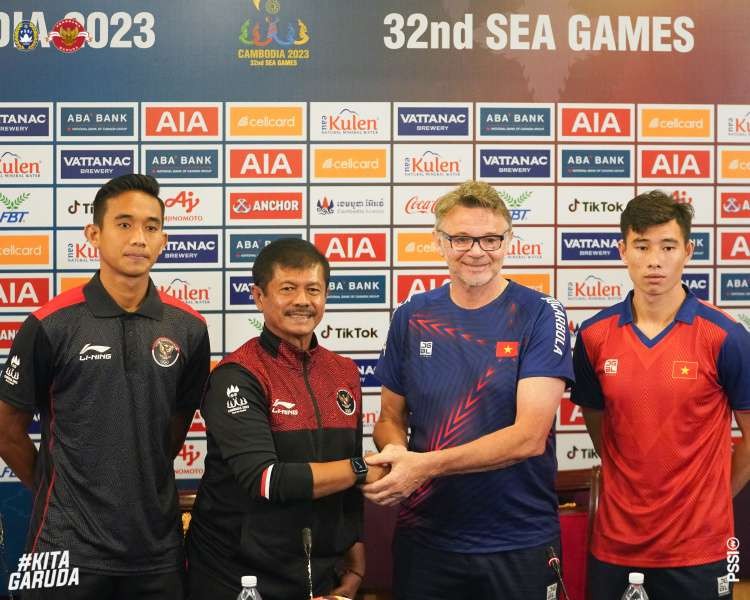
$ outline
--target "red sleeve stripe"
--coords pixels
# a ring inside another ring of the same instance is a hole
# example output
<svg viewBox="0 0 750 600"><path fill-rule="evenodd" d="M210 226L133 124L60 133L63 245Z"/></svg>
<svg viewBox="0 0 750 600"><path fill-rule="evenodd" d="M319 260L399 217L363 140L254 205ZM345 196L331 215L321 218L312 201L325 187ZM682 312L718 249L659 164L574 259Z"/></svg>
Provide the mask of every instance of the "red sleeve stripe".
<svg viewBox="0 0 750 600"><path fill-rule="evenodd" d="M159 290L159 297L163 303L179 309L192 315L205 323L206 321L204 317L197 311L185 303L179 300L173 296Z"/></svg>
<svg viewBox="0 0 750 600"><path fill-rule="evenodd" d="M77 286L58 295L33 313L36 318L40 321L57 311L70 306L86 302L83 290L83 286Z"/></svg>
<svg viewBox="0 0 750 600"><path fill-rule="evenodd" d="M272 464L263 471L261 478L261 482L260 495L269 500L270 500L271 476L274 465Z"/></svg>

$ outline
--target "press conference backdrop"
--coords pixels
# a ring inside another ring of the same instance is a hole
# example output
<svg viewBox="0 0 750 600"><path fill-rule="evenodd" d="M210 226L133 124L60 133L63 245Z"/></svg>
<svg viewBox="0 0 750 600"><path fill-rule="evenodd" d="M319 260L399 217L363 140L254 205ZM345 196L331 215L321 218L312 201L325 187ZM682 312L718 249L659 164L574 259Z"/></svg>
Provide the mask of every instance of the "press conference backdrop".
<svg viewBox="0 0 750 600"><path fill-rule="evenodd" d="M619 212L635 193L659 187L695 208L695 254L684 280L692 290L750 326L750 95L745 70L750 44L744 26L750 19L750 6L739 2L716 6L695 2L527 2L224 0L208 3L136 2L76 2L5 2L0 9L0 304L0 358L6 357L24 316L62 290L85 282L97 267L97 252L82 236L97 186L120 173L149 172L162 182L170 240L152 275L157 286L200 310L207 318L215 361L260 331L263 321L250 298L251 265L263 245L279 237L307 238L329 257L333 270L327 313L317 331L322 344L357 361L362 378L366 435L370 436L379 411L379 386L372 373L394 309L412 294L443 285L449 277L430 239L435 199L465 179L480 178L495 185L511 211L515 228L504 271L509 278L558 297L567 307L573 336L582 320L624 297L631 285L617 254ZM557 452L560 469L584 468L597 461L580 413L565 397L557 421ZM206 447L204 423L198 414L174 467L186 487L201 477ZM13 473L0 462L0 508L12 521L19 491Z"/></svg>

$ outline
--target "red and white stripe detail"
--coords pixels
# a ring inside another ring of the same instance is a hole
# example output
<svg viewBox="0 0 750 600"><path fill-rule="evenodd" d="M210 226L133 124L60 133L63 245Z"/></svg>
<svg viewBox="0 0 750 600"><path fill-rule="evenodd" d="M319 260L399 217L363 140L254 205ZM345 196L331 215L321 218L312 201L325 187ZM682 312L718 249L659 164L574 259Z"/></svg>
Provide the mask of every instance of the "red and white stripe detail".
<svg viewBox="0 0 750 600"><path fill-rule="evenodd" d="M260 495L269 500L270 500L271 486L271 478L272 472L274 465L272 464L263 471L261 477Z"/></svg>

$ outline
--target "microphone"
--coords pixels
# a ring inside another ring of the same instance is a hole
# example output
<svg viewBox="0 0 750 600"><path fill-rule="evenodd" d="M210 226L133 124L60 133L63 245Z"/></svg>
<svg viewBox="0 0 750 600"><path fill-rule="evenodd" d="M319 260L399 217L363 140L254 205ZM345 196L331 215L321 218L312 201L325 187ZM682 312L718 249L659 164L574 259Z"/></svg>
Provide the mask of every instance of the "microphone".
<svg viewBox="0 0 750 600"><path fill-rule="evenodd" d="M311 567L311 558L312 538L311 529L307 527L302 529L302 536L303 546L307 562L308 589L309 593L309 598L312 600L313 598L312 576Z"/></svg>
<svg viewBox="0 0 750 600"><path fill-rule="evenodd" d="M548 560L548 566L553 569L561 586L562 592L565 600L571 600L567 592L562 576L560 568L560 561L556 554L555 550L553 546L549 546L546 551Z"/></svg>

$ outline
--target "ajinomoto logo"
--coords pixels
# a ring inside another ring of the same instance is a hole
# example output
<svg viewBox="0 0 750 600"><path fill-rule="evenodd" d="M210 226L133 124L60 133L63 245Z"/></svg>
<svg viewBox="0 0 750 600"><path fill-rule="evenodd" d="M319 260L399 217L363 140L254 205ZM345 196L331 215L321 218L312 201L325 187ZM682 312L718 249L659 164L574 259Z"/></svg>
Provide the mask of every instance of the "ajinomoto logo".
<svg viewBox="0 0 750 600"><path fill-rule="evenodd" d="M400 263L434 263L443 264L444 260L438 253L433 243L432 232L404 231L397 231L397 261Z"/></svg>
<svg viewBox="0 0 750 600"><path fill-rule="evenodd" d="M171 138L208 138L215 139L220 136L220 107L216 105L145 105L144 109L143 130L144 138L154 138L158 139Z"/></svg>
<svg viewBox="0 0 750 600"><path fill-rule="evenodd" d="M711 107L700 108L658 107L642 107L640 115L640 138L645 139L710 139L713 134L712 127L713 117Z"/></svg>
<svg viewBox="0 0 750 600"><path fill-rule="evenodd" d="M313 148L313 179L321 180L350 179L384 179L388 176L387 166L388 162L387 149L382 147L366 148L336 147L322 146Z"/></svg>
<svg viewBox="0 0 750 600"><path fill-rule="evenodd" d="M38 235L30 234L28 235L4 235L0 236L0 265L6 266L15 265L29 265L44 266L49 265L50 259L50 238L49 234Z"/></svg>
<svg viewBox="0 0 750 600"><path fill-rule="evenodd" d="M301 137L304 133L304 112L302 106L243 105L229 105L228 130L228 137L241 138L264 138L262 139Z"/></svg>
<svg viewBox="0 0 750 600"><path fill-rule="evenodd" d="M729 180L750 179L750 150L738 148L723 148L720 152L720 178Z"/></svg>
<svg viewBox="0 0 750 600"><path fill-rule="evenodd" d="M507 278L521 285L528 287L544 294L551 295L551 275L548 273L522 273L518 272L504 271L503 275Z"/></svg>

